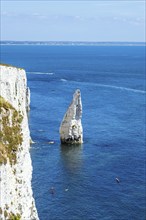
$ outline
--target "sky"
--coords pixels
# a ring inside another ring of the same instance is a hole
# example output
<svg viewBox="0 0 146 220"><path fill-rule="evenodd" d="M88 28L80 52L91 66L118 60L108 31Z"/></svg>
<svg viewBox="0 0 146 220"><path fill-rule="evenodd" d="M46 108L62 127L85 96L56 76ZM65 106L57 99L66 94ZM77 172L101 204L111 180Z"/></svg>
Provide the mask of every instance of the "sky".
<svg viewBox="0 0 146 220"><path fill-rule="evenodd" d="M93 1L76 1L78 0L70 1L53 1L48 0L44 1L34 0L24 0L26 1L19 0L15 1L11 0L1 0L1 40L34 41L87 41L108 42L112 41L131 42L145 42L145 0L117 0L113 1L109 0L105 1L104 0L100 1L97 0Z"/></svg>

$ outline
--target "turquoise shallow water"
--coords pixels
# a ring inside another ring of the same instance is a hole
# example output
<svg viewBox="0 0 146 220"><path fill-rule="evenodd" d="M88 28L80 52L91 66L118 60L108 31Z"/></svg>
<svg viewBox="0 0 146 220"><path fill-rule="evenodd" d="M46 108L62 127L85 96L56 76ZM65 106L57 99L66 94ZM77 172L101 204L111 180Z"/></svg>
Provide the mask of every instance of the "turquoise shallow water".
<svg viewBox="0 0 146 220"><path fill-rule="evenodd" d="M27 72L28 84L31 90L31 110L29 116L30 129L32 138L36 143L32 145L31 152L33 167L33 175L32 184L38 212L41 220L93 220L97 219L110 220L145 220L145 200L145 67L144 63L145 57L145 47L130 47L70 46L40 46L14 45L12 46L2 46L2 62L11 64L25 68ZM83 108L83 116L82 120L84 132L84 144L80 146L61 147L59 137L59 127L64 114L72 98L72 94L77 87L81 89ZM50 194L50 187L55 187L54 194ZM120 180L119 184L114 180L117 176ZM48 144L49 141L54 141L54 144Z"/></svg>

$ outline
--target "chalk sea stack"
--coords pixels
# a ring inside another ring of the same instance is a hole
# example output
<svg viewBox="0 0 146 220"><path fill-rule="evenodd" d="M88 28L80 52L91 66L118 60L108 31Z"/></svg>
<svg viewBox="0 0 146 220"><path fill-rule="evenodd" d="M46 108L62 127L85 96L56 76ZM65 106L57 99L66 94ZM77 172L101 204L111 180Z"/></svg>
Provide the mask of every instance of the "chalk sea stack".
<svg viewBox="0 0 146 220"><path fill-rule="evenodd" d="M81 122L82 114L82 109L81 94L79 89L77 89L74 94L73 97L73 99L66 113L65 114L63 119L61 123L60 130L60 136L61 144L82 144L83 142L83 131Z"/></svg>

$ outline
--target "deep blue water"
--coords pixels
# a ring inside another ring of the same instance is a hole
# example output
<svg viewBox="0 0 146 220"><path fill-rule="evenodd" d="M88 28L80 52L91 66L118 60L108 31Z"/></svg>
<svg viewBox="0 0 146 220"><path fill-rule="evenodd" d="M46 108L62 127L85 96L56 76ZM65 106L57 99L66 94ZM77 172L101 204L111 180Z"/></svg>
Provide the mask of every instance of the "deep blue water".
<svg viewBox="0 0 146 220"><path fill-rule="evenodd" d="M6 46L2 46L1 57L2 62L25 68L27 72L28 84L31 91L31 109L29 117L31 135L36 144L32 145L31 152L33 167L33 175L32 184L37 207L40 220L143 220L146 218L145 213L146 204L145 185L146 181L145 176L145 87L145 47L127 47L74 46ZM84 132L84 145L76 147L72 146L64 147L60 147L59 134L59 126L66 110L72 99L73 91L78 88L81 90L83 107L83 116L82 121ZM50 187L55 187L55 194L50 194ZM114 180L117 176L120 180L119 184ZM48 144L50 140L56 142L52 145Z"/></svg>

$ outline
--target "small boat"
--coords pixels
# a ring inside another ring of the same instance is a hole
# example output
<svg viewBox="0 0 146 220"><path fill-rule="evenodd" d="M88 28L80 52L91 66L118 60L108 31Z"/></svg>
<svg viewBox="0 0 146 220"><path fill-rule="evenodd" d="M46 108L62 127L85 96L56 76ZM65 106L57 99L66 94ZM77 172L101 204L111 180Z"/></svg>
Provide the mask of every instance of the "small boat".
<svg viewBox="0 0 146 220"><path fill-rule="evenodd" d="M118 184L119 182L120 184L120 182L119 178L115 178Z"/></svg>

